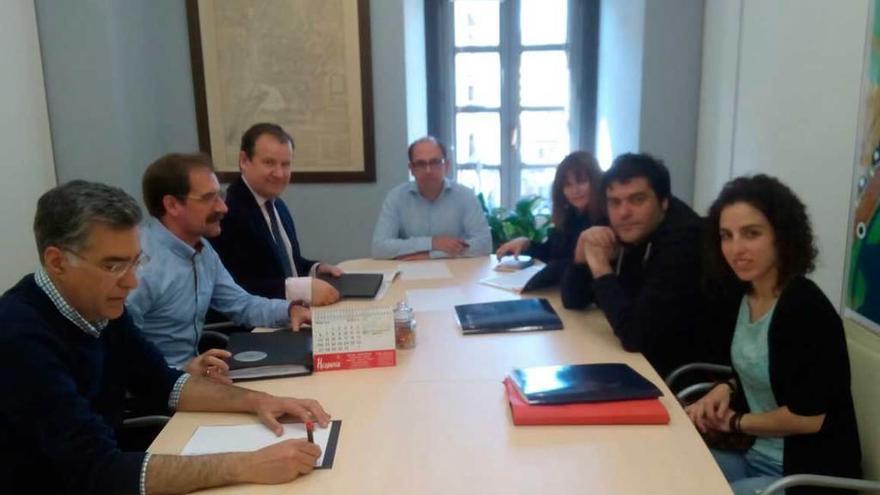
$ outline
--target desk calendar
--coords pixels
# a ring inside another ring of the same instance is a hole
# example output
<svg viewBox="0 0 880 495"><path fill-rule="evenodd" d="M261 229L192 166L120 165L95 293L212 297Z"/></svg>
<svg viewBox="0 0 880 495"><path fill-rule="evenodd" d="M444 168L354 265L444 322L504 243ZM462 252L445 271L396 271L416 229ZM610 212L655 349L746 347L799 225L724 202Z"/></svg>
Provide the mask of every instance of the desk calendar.
<svg viewBox="0 0 880 495"><path fill-rule="evenodd" d="M393 313L390 307L367 309L322 309L316 308L312 310L312 323L314 366L315 371L391 366L396 366L396 357Z"/></svg>

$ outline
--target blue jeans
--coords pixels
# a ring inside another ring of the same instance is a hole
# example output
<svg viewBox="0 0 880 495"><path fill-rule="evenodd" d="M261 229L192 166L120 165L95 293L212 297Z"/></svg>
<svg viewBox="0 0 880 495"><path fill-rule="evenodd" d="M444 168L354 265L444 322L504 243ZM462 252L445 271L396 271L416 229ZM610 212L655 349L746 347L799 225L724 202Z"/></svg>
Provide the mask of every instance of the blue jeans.
<svg viewBox="0 0 880 495"><path fill-rule="evenodd" d="M730 485L735 495L753 495L760 494L762 490L775 481L782 477L782 469L765 456L750 449L744 454L735 452L709 449Z"/></svg>

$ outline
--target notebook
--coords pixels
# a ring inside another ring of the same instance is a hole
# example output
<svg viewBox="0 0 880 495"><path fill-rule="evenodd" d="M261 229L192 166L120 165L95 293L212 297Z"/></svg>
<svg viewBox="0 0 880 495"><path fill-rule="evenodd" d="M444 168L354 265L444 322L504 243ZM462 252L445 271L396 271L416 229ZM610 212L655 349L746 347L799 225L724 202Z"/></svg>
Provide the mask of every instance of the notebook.
<svg viewBox="0 0 880 495"><path fill-rule="evenodd" d="M558 330L563 328L563 324L549 302L543 298L538 299L527 299L460 305L456 305L455 309L460 327L465 335L485 333Z"/></svg>
<svg viewBox="0 0 880 495"><path fill-rule="evenodd" d="M327 282L340 292L341 297L346 298L372 298L376 296L383 282L383 275L379 273L345 273L338 277L327 274L319 274L318 278Z"/></svg>
<svg viewBox="0 0 880 495"><path fill-rule="evenodd" d="M227 362L230 368L229 377L234 380L242 380L289 376L308 375L312 373L312 339L310 333L305 331L293 332L286 328L275 332L263 333L242 332L231 334L227 348L231 355Z"/></svg>
<svg viewBox="0 0 880 495"><path fill-rule="evenodd" d="M522 368L513 370L510 375L513 385L528 404L564 404L581 402L623 401L627 400L656 398L662 395L661 391L652 383L627 365L622 363L598 363Z"/></svg>
<svg viewBox="0 0 880 495"><path fill-rule="evenodd" d="M519 426L526 425L600 425L623 424L669 424L669 414L659 399L648 399L551 405L530 405L521 398L511 380L508 376L504 382L514 424Z"/></svg>

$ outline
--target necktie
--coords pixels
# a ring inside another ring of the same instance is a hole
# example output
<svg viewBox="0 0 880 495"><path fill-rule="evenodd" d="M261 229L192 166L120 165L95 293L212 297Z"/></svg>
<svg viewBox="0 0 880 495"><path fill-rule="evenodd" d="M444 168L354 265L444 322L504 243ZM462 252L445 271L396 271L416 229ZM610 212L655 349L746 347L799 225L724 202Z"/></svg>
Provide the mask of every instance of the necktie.
<svg viewBox="0 0 880 495"><path fill-rule="evenodd" d="M283 272L285 277L292 277L293 273L289 257L282 238L275 212L273 200L267 200L265 203L265 208L268 214L270 224L271 232L274 238L274 246L276 254L281 262Z"/></svg>

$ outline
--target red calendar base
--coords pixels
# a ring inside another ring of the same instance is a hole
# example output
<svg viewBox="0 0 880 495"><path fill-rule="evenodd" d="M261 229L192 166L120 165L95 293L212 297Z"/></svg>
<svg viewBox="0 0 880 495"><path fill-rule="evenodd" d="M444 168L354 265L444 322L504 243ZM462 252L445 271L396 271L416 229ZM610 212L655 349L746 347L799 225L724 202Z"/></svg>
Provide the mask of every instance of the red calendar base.
<svg viewBox="0 0 880 495"><path fill-rule="evenodd" d="M378 367L396 366L396 349L387 349L389 350L364 351L341 353L317 354L314 357L314 371L324 371Z"/></svg>

